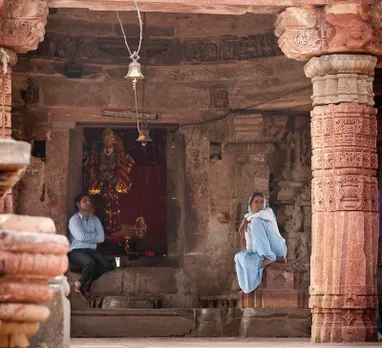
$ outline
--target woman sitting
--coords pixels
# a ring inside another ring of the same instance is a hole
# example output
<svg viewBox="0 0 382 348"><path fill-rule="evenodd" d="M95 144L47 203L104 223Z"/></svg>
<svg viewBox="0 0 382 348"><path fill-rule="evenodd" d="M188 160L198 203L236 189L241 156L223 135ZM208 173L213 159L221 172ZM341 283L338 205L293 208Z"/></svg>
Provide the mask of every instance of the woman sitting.
<svg viewBox="0 0 382 348"><path fill-rule="evenodd" d="M242 246L243 250L239 252L235 255L236 270L240 287L245 293L249 293L253 291L258 287L262 280L263 271L266 266L278 259L283 262L286 262L287 249L285 240L280 234L275 215L272 209L266 207L263 194L259 192L255 192L250 196L248 207L248 212L244 217L243 221L239 229L241 237Z"/></svg>

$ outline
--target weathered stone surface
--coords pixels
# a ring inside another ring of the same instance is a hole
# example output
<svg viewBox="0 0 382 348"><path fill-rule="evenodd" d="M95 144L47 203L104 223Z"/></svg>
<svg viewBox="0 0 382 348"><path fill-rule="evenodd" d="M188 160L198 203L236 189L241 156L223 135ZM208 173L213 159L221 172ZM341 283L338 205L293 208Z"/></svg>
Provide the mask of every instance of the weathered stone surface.
<svg viewBox="0 0 382 348"><path fill-rule="evenodd" d="M31 348L48 347L69 348L70 344L70 302L66 297L69 293L69 285L64 276L59 276L50 282L50 287L53 291L53 295L52 299L44 304L50 312L49 320L42 324L36 335L32 337L30 341L31 345Z"/></svg>
<svg viewBox="0 0 382 348"><path fill-rule="evenodd" d="M6 4L0 11L0 20L1 24L0 29L0 47L7 47L12 49L18 53L24 53L30 50L35 50L40 42L44 40L45 29L48 13L48 4L47 0L36 0L25 2L26 1L9 0Z"/></svg>
<svg viewBox="0 0 382 348"><path fill-rule="evenodd" d="M107 310L91 309L72 312L72 337L158 337L173 336L210 337L291 337L306 337L310 335L311 315L309 309L247 309L243 310L235 308L228 309L220 308L211 308L207 309L162 309L152 310L148 309L136 310Z"/></svg>
<svg viewBox="0 0 382 348"><path fill-rule="evenodd" d="M68 262L66 254L69 248L69 243L65 237L54 235L55 231L54 225L50 219L34 217L36 218L10 215L0 215L0 262L2 266L0 272L1 279L0 284L0 302L2 302L0 310L1 323L0 328L0 346L5 347L29 347L28 338L35 334L39 328L40 322L46 320L49 314L49 309L37 305L37 303L49 300L53 294L46 283L50 278L66 271ZM9 175L4 176L3 183L1 197L5 196L5 190L11 189L18 180L29 162L30 145L8 140L0 140L0 149L5 153L0 162L0 175L12 173L16 180L8 181ZM12 150L13 159L10 159L8 150Z"/></svg>
<svg viewBox="0 0 382 348"><path fill-rule="evenodd" d="M242 311L237 308L231 308L227 309L206 309L196 310L196 328L192 333L192 337L235 337L239 335L240 324L242 319Z"/></svg>
<svg viewBox="0 0 382 348"><path fill-rule="evenodd" d="M75 311L72 312L71 326L71 337L153 337L182 336L190 334L195 327L194 311L185 309L172 310L168 309L148 310L119 310L115 309L111 310L103 310L89 309L91 310Z"/></svg>
<svg viewBox="0 0 382 348"><path fill-rule="evenodd" d="M232 14L243 14L248 12L261 13L275 13L278 9L290 6L302 5L300 0L284 0L280 1L268 0L257 0L255 3L251 1L233 0L220 0L206 3L205 0L195 0L191 2L184 0L173 0L158 4L154 1L150 0L144 0L140 5L141 10L144 12L191 13L209 13ZM50 7L56 7L60 8L64 7L75 8L88 8L94 10L108 10L112 7L122 11L135 11L134 3L126 3L120 0L98 0L94 1L86 0L79 1L71 0L54 0L49 3ZM317 3L316 1L308 0L304 0L308 3Z"/></svg>
<svg viewBox="0 0 382 348"><path fill-rule="evenodd" d="M244 310L243 317L240 328L239 335L246 337L307 337L310 335L311 321L311 312L307 309L248 309L250 308Z"/></svg>
<svg viewBox="0 0 382 348"><path fill-rule="evenodd" d="M374 69L378 58L368 55L340 55L334 54L329 56L313 57L305 66L305 72L308 77L312 78L313 88L313 106L331 104L343 102L356 103L374 105L373 83Z"/></svg>
<svg viewBox="0 0 382 348"><path fill-rule="evenodd" d="M369 53L375 55L381 55L381 41L380 10L367 4L354 1L336 2L320 7L303 7L289 8L280 14L276 22L276 28L275 32L279 39L279 45L283 52L290 58L301 60L307 60L312 57L330 53L345 53L352 52Z"/></svg>
<svg viewBox="0 0 382 348"><path fill-rule="evenodd" d="M376 314L376 285L375 278L378 232L377 196L378 192L376 174L377 163L376 146L377 129L376 120L376 110L368 106L369 102L363 99L363 104L343 103L336 105L316 106L312 112L312 147L313 151L312 162L313 173L312 188L312 259L310 294L310 305L313 315L312 340L316 342L345 341L373 341L377 339L377 331L375 326ZM333 61L325 58L318 69L308 67L307 71L312 73L312 78L320 70L326 73L337 68L342 72L352 70L371 71L376 59L371 58L349 59L348 55L338 59L334 55L333 59L340 63L335 67L325 64ZM361 102L362 91L349 90L349 85L344 85L344 91L355 93L356 101ZM372 100L371 88L364 90Z"/></svg>
<svg viewBox="0 0 382 348"><path fill-rule="evenodd" d="M308 308L308 284L305 280L305 274L308 270L304 267L298 264L280 264L274 263L267 267L263 274L263 280L259 287L255 291L248 294L241 292L238 295L238 307L243 308Z"/></svg>

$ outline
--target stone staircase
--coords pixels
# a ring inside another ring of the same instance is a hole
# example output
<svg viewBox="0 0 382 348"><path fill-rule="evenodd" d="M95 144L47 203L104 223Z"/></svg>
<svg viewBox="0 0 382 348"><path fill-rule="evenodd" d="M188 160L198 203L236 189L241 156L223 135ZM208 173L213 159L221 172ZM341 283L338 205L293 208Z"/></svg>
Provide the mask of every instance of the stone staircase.
<svg viewBox="0 0 382 348"><path fill-rule="evenodd" d="M176 308L177 285L175 278L177 269L169 267L132 267L120 268L105 274L94 283L92 294L95 295L91 304L84 303L76 293L72 291L70 299L72 306L71 337L170 337L174 336L205 337L310 337L311 314L307 306L307 298L305 288L306 270L299 265L281 264L274 264L267 267L262 285L254 292L250 294L241 293L237 296L204 296L199 298L199 306L205 308ZM71 282L79 278L79 274L68 274Z"/></svg>

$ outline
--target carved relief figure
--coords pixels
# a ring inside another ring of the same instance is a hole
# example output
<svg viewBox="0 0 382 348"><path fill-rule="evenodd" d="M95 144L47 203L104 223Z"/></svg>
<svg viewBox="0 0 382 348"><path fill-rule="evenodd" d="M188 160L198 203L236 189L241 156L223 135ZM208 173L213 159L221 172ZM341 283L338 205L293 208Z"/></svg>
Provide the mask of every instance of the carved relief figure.
<svg viewBox="0 0 382 348"><path fill-rule="evenodd" d="M328 31L332 34L328 36L328 46L334 48L338 48L342 46L345 46L350 49L359 49L363 47L372 40L372 30L367 24L360 20L356 18L354 18L349 21L339 20L336 15L327 15L327 22L334 27Z"/></svg>
<svg viewBox="0 0 382 348"><path fill-rule="evenodd" d="M109 128L102 133L102 147L100 150L95 142L91 151L89 160L86 165L85 170L88 183L89 194L94 195L102 194L103 206L102 217L105 228L109 234L120 230L121 228L119 217L119 208L118 199L120 193L129 193L132 183L130 176L130 172L135 162L129 154L125 152L123 144L118 135Z"/></svg>

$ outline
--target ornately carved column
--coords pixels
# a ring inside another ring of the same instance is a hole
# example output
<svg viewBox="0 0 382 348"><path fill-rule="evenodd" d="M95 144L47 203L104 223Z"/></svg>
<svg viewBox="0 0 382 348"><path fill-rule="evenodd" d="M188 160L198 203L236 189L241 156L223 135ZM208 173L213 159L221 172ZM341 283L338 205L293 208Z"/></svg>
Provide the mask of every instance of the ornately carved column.
<svg viewBox="0 0 382 348"><path fill-rule="evenodd" d="M9 0L5 2L0 1L0 138L12 138L11 116L12 96L11 92L12 78L12 67L16 64L17 58L16 53L25 53L31 50L35 50L40 42L44 39L45 27L47 21L48 9L47 0ZM0 201L0 213L13 213L13 202L12 193L8 192Z"/></svg>
<svg viewBox="0 0 382 348"><path fill-rule="evenodd" d="M276 23L276 33L280 38L278 43L288 57L300 60L310 60L305 67L306 76L313 80L313 110L311 114L312 164L312 239L310 305L313 317L312 342L355 341L377 341L376 312L376 264L378 240L377 186L376 171L378 164L376 152L377 127L372 85L377 58L372 55L381 55L380 32L379 17L382 13L379 9L358 1L345 1L318 8L289 8L280 15Z"/></svg>

